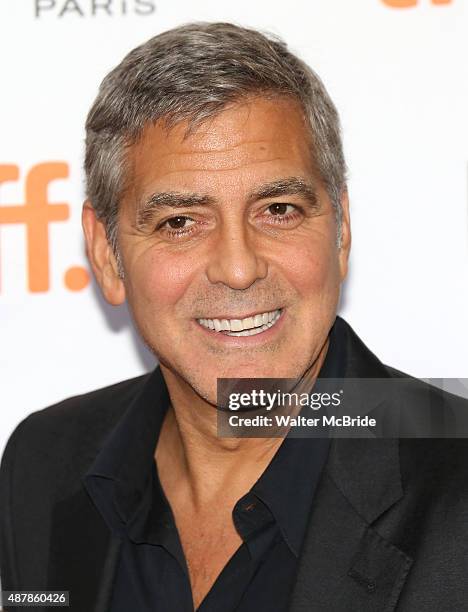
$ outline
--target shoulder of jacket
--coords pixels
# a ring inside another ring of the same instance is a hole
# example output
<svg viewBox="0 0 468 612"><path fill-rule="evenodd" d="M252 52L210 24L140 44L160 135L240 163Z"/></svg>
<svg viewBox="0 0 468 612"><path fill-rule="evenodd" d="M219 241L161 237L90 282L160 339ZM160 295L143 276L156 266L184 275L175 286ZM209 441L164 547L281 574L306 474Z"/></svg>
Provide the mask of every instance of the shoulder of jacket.
<svg viewBox="0 0 468 612"><path fill-rule="evenodd" d="M390 366L384 365L385 368L390 378L401 379L407 380L410 384L410 390L422 399L430 399L435 405L444 406L447 408L462 409L468 410L468 399L462 396L457 395L425 380L419 379Z"/></svg>
<svg viewBox="0 0 468 612"><path fill-rule="evenodd" d="M98 439L106 435L128 407L130 403L145 383L150 374L147 374L123 381L89 392L68 398L57 403L32 413L27 416L18 424L9 438L4 453L4 462L13 454L21 454L24 449L30 458L36 454L49 456L54 454L53 449L58 447L63 452L68 446L70 450L89 434Z"/></svg>
<svg viewBox="0 0 468 612"><path fill-rule="evenodd" d="M140 376L115 383L111 385L65 399L52 405L32 413L25 419L30 427L39 427L43 424L48 426L54 422L61 423L65 426L71 419L80 421L95 420L97 411L111 415L114 413L119 415L138 392L150 375L146 374Z"/></svg>
<svg viewBox="0 0 468 612"><path fill-rule="evenodd" d="M444 425L450 433L445 437L401 438L399 444L403 481L416 481L424 477L424 482L438 482L447 488L454 487L458 493L468 499L468 399L454 394L423 380L415 378L390 366L384 365L390 377L402 381L402 392L408 380L408 390L411 394L411 402L408 406L413 410L416 416L427 414L436 425L436 431L444 431Z"/></svg>

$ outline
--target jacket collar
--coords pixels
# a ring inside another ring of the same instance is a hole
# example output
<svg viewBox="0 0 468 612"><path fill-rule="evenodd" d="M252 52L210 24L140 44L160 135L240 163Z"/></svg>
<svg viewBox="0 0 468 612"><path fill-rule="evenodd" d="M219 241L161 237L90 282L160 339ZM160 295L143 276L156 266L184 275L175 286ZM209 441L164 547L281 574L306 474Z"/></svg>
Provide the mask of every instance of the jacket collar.
<svg viewBox="0 0 468 612"><path fill-rule="evenodd" d="M332 443L327 470L330 476L340 490L351 503L355 509L370 524L403 495L401 482L399 453L399 440L392 438L369 439L363 438L335 438ZM337 318L337 323L343 331L342 335L346 342L347 365L345 371L345 379L389 379L389 372L375 355L371 352L343 319ZM368 399L368 411L372 412L372 407L379 404L380 399L373 394ZM366 384L360 388L366 393Z"/></svg>
<svg viewBox="0 0 468 612"><path fill-rule="evenodd" d="M412 563L411 558L379 534L375 525L380 517L404 496L401 479L398 439L337 438L332 440L328 461L318 489L303 546L295 587L292 594L290 612L310 610L317 612L374 612L381 609L390 612L394 609ZM389 378L388 370L356 335L348 324L339 318L338 324L344 328L347 347L346 378ZM369 411L375 406L376 398L369 399Z"/></svg>

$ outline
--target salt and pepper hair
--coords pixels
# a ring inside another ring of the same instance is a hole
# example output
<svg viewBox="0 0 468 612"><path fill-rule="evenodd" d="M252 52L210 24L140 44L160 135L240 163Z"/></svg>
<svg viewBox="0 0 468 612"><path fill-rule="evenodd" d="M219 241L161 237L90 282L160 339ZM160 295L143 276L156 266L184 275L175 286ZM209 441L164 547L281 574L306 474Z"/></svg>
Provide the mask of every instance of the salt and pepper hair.
<svg viewBox="0 0 468 612"><path fill-rule="evenodd" d="M288 50L284 42L274 36L228 23L192 23L170 30L156 36L134 49L103 80L87 118L85 167L88 198L106 229L107 237L117 257L122 272L117 240L119 201L131 178L126 167L126 149L136 142L147 125L160 120L169 128L182 121L188 121L189 129L195 128L204 121L219 114L228 105L253 96L286 96L299 102L309 129L313 159L335 210L338 230L337 245L341 245L341 197L346 184L346 168L343 152L338 113L322 82L312 69Z"/></svg>

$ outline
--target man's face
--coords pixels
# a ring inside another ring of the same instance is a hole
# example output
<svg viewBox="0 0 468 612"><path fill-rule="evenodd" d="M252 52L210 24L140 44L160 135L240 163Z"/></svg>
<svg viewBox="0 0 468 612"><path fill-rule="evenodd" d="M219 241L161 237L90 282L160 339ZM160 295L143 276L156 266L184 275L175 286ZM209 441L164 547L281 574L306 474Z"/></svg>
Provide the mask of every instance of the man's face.
<svg viewBox="0 0 468 612"><path fill-rule="evenodd" d="M314 167L307 130L298 106L291 100L256 98L228 109L186 135L187 124L182 123L167 131L159 124L147 127L141 140L129 150L131 187L122 199L118 238L125 276L125 292L138 329L173 379L185 382L207 401L215 403L217 377L300 377L318 359L335 316L340 284L345 275L348 249L336 247L337 226L332 205ZM348 232L346 212L344 233Z"/></svg>

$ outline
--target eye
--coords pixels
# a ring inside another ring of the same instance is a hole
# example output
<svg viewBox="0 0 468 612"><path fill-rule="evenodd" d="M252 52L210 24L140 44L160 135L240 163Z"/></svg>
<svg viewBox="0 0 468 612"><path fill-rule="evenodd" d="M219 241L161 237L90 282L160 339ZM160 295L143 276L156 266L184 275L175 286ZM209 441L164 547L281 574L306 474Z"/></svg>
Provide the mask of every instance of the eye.
<svg viewBox="0 0 468 612"><path fill-rule="evenodd" d="M171 217L164 222L160 227L165 227L176 230L179 229L186 229L195 222L191 219L189 217L180 215L180 216Z"/></svg>
<svg viewBox="0 0 468 612"><path fill-rule="evenodd" d="M296 210L296 207L290 204L282 203L275 203L268 206L268 211L275 216L284 216L293 212Z"/></svg>
<svg viewBox="0 0 468 612"><path fill-rule="evenodd" d="M264 208L259 218L264 225L271 227L286 229L293 229L299 225L304 218L304 212L302 206L285 202L274 202Z"/></svg>
<svg viewBox="0 0 468 612"><path fill-rule="evenodd" d="M170 217L162 221L157 225L156 230L163 236L169 239L180 239L193 234L193 233L197 228L197 221L196 221L190 217L183 215L178 215L176 216Z"/></svg>

